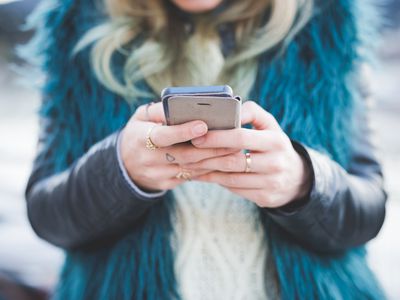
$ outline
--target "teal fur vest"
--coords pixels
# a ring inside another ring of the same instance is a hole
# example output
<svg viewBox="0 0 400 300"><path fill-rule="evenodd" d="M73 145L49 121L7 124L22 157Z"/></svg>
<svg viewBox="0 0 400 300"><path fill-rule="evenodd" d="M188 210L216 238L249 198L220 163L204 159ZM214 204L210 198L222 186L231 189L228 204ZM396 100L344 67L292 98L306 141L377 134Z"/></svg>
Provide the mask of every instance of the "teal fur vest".
<svg viewBox="0 0 400 300"><path fill-rule="evenodd" d="M372 32L367 31L371 11L366 6L368 1L359 0L316 1L315 16L278 57L273 58L266 54L260 57L258 75L250 97L275 116L284 130L290 137L326 154L346 168L351 151L351 136L356 127L351 121L360 97L354 74L358 64L369 58L368 50ZM44 97L40 111L40 116L54 118L54 131L48 138L46 147L52 147L54 156L48 158L48 173L62 172L82 155L95 143L124 126L138 105L145 103L150 99L139 99L132 107L119 96L105 89L96 79L89 64L89 49L84 50L75 56L71 55L72 49L87 30L100 22L103 17L95 8L98 3L91 0L52 0L42 5L36 16L41 25L32 45L38 45L41 64L47 76L43 89ZM141 221L116 240L100 245L67 252L66 259L54 299L99 299L103 300L118 299L122 300L135 299L158 300L179 299L174 270L174 254L168 241L173 227L171 216L174 211L174 201L172 193L168 193L166 199L153 206L143 217ZM265 213L260 213L276 272L281 299L385 299L384 295L366 262L366 252L363 246L333 255L319 254L303 247L284 231L272 222ZM114 60L116 73L123 64L124 55L116 54ZM141 82L142 89L150 90L146 83Z"/></svg>

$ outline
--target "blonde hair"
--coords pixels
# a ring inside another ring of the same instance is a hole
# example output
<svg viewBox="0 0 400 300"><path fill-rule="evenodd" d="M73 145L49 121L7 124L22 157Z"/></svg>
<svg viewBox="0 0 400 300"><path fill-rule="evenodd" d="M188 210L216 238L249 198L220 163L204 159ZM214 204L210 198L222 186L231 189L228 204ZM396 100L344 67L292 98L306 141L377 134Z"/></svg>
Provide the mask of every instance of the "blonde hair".
<svg viewBox="0 0 400 300"><path fill-rule="evenodd" d="M104 23L88 31L76 46L75 52L93 43L91 54L92 67L99 81L109 89L123 96L130 104L139 96L154 97L136 87L136 82L144 78L157 95L167 86L230 84L237 95L247 97L254 82L257 71L257 56L278 46L284 46L306 23L312 15L313 0L232 0L223 11L193 15L194 32L187 34L185 30L185 23L168 8L165 0L104 0L109 19ZM221 24L228 24L234 29L235 49L225 57L222 52L218 28ZM127 57L120 82L112 71L112 55L118 51ZM134 42L140 39L140 43Z"/></svg>

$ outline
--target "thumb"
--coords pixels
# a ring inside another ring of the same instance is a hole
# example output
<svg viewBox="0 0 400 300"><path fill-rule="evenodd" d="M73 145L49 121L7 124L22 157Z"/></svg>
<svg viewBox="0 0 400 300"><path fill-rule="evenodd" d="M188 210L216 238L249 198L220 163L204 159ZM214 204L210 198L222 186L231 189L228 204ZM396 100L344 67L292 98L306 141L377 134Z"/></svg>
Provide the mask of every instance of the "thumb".
<svg viewBox="0 0 400 300"><path fill-rule="evenodd" d="M206 134L208 130L207 125L204 121L197 120L178 125L166 126L157 126L151 130L150 138L155 145L159 147L166 147L171 146L175 144L186 142Z"/></svg>

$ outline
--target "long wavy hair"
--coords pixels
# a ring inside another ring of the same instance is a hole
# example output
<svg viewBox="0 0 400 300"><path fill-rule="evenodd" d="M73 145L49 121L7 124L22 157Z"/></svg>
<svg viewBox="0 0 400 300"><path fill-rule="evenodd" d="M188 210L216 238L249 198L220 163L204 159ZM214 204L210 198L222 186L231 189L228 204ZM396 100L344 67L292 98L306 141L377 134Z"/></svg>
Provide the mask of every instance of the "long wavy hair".
<svg viewBox="0 0 400 300"><path fill-rule="evenodd" d="M311 18L313 7L313 0L225 0L222 8L210 12L185 16L168 0L104 0L106 12L109 17L105 22L88 31L74 48L76 52L93 43L91 58L92 67L99 81L109 89L121 95L131 104L139 96L155 97L139 89L136 82L144 79L157 95L167 86L229 84L235 92L245 98L252 87L257 73L257 57L264 52L275 49L282 49L307 22ZM221 25L230 27L234 40L234 49L225 56L222 51L220 35L217 30ZM116 50L126 56L123 74L115 75L112 66L112 57ZM188 29L189 24L194 25Z"/></svg>

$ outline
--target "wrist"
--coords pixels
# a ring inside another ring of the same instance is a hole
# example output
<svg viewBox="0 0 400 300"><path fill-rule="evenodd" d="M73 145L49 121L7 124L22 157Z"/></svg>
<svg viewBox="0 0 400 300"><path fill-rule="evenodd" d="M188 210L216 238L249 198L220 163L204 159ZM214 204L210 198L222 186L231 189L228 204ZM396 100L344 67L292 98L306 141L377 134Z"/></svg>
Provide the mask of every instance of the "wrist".
<svg viewBox="0 0 400 300"><path fill-rule="evenodd" d="M118 134L116 146L117 157L120 171L122 174L124 178L126 183L134 193L138 194L144 198L157 198L163 196L166 192L167 191L161 190L155 190L146 188L142 186L136 181L133 178L129 173L126 167L122 157L122 149L121 149L123 129L121 129Z"/></svg>
<svg viewBox="0 0 400 300"><path fill-rule="evenodd" d="M304 202L304 199L309 199L314 183L314 172L310 156L304 146L298 142L291 140L294 149L297 155L298 161L299 170L300 170L298 177L299 178L299 182L297 190L291 202Z"/></svg>
<svg viewBox="0 0 400 300"><path fill-rule="evenodd" d="M301 154L297 153L301 162L301 170L302 168L301 175L302 173L298 193L294 200L295 201L298 199L302 199L306 197L310 194L313 180L312 179L312 173L311 168L308 163L305 157Z"/></svg>

